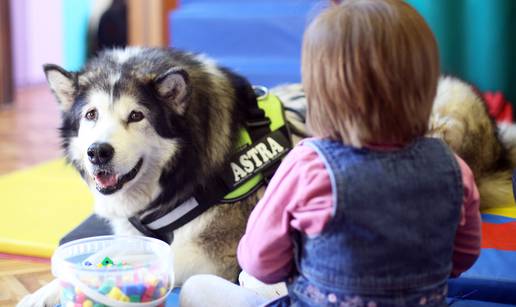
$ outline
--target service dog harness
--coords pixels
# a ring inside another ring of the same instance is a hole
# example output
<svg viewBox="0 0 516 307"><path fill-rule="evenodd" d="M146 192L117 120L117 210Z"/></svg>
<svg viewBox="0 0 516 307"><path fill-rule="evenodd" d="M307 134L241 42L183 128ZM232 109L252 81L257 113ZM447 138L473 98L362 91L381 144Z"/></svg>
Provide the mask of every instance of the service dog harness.
<svg viewBox="0 0 516 307"><path fill-rule="evenodd" d="M152 206L129 219L132 225L144 235L160 239L171 244L173 231L184 225L211 207L220 204L237 202L244 199L268 182L276 170L285 154L292 148L291 134L286 123L283 106L279 98L269 93L265 87L254 87L257 98L248 108L245 126L240 129L240 138L231 159L222 172L217 175L208 187L198 187L190 198L175 207L170 211L162 212Z"/></svg>

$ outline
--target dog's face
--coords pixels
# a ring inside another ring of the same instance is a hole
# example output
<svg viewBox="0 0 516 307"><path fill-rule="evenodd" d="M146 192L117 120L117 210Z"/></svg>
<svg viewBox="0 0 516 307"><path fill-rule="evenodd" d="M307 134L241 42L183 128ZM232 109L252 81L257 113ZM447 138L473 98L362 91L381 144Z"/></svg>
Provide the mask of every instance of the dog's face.
<svg viewBox="0 0 516 307"><path fill-rule="evenodd" d="M160 75L142 78L130 71L125 71L120 67L110 72L99 70L86 70L80 73L70 73L55 65L46 65L45 72L50 86L61 105L63 117L62 131L63 143L67 158L79 171L96 197L96 211L101 215L127 217L142 209L160 193L159 180L163 170L174 158L180 150L180 139L174 135L174 127L170 125L170 114L179 118L185 110L188 90L188 77L185 71L178 69L172 69Z"/></svg>
<svg viewBox="0 0 516 307"><path fill-rule="evenodd" d="M149 154L148 150L150 146L146 141L146 135L153 136L151 126L146 118L149 117L148 110L137 103L133 97L124 96L113 99L108 93L100 91L91 91L85 98L84 105L75 110L79 126L77 137L70 138L69 155L72 160L79 162L86 174L87 182L95 184L96 190L105 195L113 194L124 188L130 188L141 174L144 159L148 165Z"/></svg>

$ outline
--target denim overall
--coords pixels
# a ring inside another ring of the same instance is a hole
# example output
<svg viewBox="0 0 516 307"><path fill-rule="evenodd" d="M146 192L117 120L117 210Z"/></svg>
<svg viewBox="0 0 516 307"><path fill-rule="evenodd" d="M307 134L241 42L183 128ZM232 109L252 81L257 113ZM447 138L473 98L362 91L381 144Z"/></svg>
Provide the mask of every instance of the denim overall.
<svg viewBox="0 0 516 307"><path fill-rule="evenodd" d="M276 305L311 306L446 306L447 280L452 268L453 245L463 199L463 186L460 168L453 154L441 140L429 138L420 138L404 148L396 151L377 151L348 147L339 142L324 140L309 141L305 144L314 148L324 160L332 185L334 209L333 216L320 235L312 238L299 234L296 244L296 257L297 273L288 281L289 297Z"/></svg>

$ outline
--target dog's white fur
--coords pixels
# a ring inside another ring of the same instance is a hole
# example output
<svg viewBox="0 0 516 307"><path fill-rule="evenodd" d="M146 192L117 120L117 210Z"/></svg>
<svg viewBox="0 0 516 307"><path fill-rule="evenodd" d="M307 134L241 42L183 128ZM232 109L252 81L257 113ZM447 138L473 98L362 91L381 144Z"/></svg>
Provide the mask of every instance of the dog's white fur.
<svg viewBox="0 0 516 307"><path fill-rule="evenodd" d="M82 119L77 137L72 138L69 147L69 158L73 161L79 161L86 174L84 178L94 196L94 210L96 214L109 220L115 234L134 235L142 235L129 223L128 218L140 211L160 194L161 188L158 182L162 171L177 149L174 139L167 139L158 135L155 130L146 119L149 114L135 102L134 97L122 96L114 101L113 93L107 94L101 90L90 94L85 105L82 109ZM206 257L195 239L212 224L216 211L208 210L194 220L174 231L174 239L171 246L174 257L174 266L175 284L180 285L194 273L206 273L217 272L216 264ZM97 142L111 144L116 152L113 161L115 172L121 176L129 172L143 156L143 164L135 178L125 184L121 191L108 195L101 194L96 188L92 164L88 161L87 150L90 145ZM59 302L59 285L55 280L34 293L23 298L17 306L28 307L53 306ZM61 108L66 110L71 107L66 96L71 94L60 90L69 86L69 80L51 71L47 77L54 80L53 85L58 84L57 88L52 88L61 102ZM123 63L140 52L140 48L129 48L117 53L118 62ZM197 58L202 61L205 69L215 74L221 74L214 62L199 54ZM124 122L132 111L142 112L146 116L142 121L129 124ZM96 122L85 120L85 114L95 108L99 114ZM113 85L120 76L112 76L111 81ZM229 127L223 126L223 130Z"/></svg>
<svg viewBox="0 0 516 307"><path fill-rule="evenodd" d="M122 121L131 111L136 110L145 113L131 97L121 96L117 101L113 101L113 96L102 92L93 93L82 110L85 113L92 108L99 110L99 119L95 124L83 121L80 126L79 135L70 145L70 154L74 160L81 161L87 173L85 179L95 197L95 210L97 214L110 218L115 234L140 234L126 219L140 210L161 192L158 182L159 174L167 162L166 158L173 156L177 146L174 141L160 137L145 119L130 125L129 130ZM432 117L432 125L446 129L435 131L435 135L445 139L453 148L461 145L465 136L472 132L466 129L465 122L475 121L480 111L475 111L479 104L475 97L470 97L472 91L468 88L462 88L459 82L441 82L436 100ZM215 217L214 211L208 211L174 232L174 240L171 245L174 255L175 283L180 284L194 273L217 272L216 264L204 256L195 240L212 222ZM111 195L103 195L96 190L91 166L85 153L88 146L95 142L108 142L116 148L115 169L118 174L124 174L130 171L141 157L145 160L137 176L123 187L123 193L118 192ZM24 299L17 306L52 306L58 302L58 287L55 281ZM494 195L498 195L501 202L506 202L512 195L506 177L494 181L492 176L484 185L495 191ZM261 292L274 292L258 283ZM131 55L121 54L118 61L125 61ZM152 154L158 150L166 154L156 156ZM288 89L285 94L279 97L288 100ZM57 82L68 82L57 76ZM302 93L299 88L295 88L294 93ZM213 64L206 62L208 68ZM217 71L214 65L211 70Z"/></svg>
<svg viewBox="0 0 516 307"><path fill-rule="evenodd" d="M171 157L177 149L177 145L174 140L170 140L159 137L146 119L139 122L132 123L126 127L124 123L130 112L134 110L144 112L146 111L135 102L133 97L122 96L115 102L111 96L101 91L92 93L88 99L89 103L82 109L84 113L81 122L78 137L71 139L69 155L74 161L80 161L88 175L84 177L94 195L95 201L95 212L104 217L130 217L156 198L161 191L158 181L160 174L167 161L163 157ZM93 167L86 154L88 147L95 142L112 144L116 151L113 161L116 172L121 175L128 173L137 163L140 158L144 156L144 164L134 179L125 184L123 193L115 193L111 195L104 195L96 190L93 178ZM95 108L100 116L96 122L85 120L84 114ZM156 151L160 151L164 155L152 155Z"/></svg>

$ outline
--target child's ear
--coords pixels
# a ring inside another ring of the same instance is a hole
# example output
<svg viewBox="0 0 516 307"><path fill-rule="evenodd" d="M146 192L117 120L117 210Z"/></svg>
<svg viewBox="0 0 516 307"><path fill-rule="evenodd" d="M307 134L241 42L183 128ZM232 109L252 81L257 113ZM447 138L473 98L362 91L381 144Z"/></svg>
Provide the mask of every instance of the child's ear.
<svg viewBox="0 0 516 307"><path fill-rule="evenodd" d="M50 88L60 104L62 112L69 111L72 106L74 101L74 97L76 90L76 85L75 81L76 77L75 73L69 72L59 66L52 64L47 64L43 66L46 77L48 83Z"/></svg>
<svg viewBox="0 0 516 307"><path fill-rule="evenodd" d="M190 90L189 77L187 72L181 68L173 68L155 78L154 81L154 87L159 97L170 102L173 109L180 115L184 114L188 105L188 98Z"/></svg>

